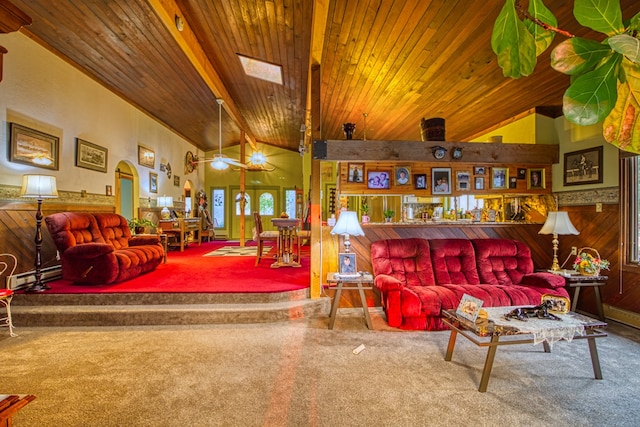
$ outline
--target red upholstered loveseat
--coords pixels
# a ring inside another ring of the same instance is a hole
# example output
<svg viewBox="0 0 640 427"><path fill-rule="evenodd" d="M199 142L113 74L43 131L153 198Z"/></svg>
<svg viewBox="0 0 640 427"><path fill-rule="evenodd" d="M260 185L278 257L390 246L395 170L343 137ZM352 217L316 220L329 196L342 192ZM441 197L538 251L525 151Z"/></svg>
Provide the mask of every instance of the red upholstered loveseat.
<svg viewBox="0 0 640 427"><path fill-rule="evenodd" d="M120 215L108 213L86 213L64 212L50 215L45 218L46 224L60 254L63 278L74 282L92 284L108 284L126 280L155 269L163 260L164 250L157 236L132 236L126 219Z"/></svg>
<svg viewBox="0 0 640 427"><path fill-rule="evenodd" d="M530 248L522 242L504 239L437 239L407 238L376 241L370 245L375 287L379 290L389 325L405 329L425 330L442 330L447 328L441 320L441 310L456 309L464 293L482 300L485 307L540 304L543 293L568 297L563 277L547 273L535 273Z"/></svg>

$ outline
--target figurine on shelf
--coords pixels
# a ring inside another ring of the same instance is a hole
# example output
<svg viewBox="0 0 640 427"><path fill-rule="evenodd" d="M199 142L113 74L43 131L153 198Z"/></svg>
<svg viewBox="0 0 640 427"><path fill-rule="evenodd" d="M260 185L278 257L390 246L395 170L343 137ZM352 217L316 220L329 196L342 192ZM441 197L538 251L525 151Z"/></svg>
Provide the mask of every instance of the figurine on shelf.
<svg viewBox="0 0 640 427"><path fill-rule="evenodd" d="M353 123L344 123L343 126L343 130L345 134L347 140L351 140L353 137L353 132L355 131L356 125Z"/></svg>

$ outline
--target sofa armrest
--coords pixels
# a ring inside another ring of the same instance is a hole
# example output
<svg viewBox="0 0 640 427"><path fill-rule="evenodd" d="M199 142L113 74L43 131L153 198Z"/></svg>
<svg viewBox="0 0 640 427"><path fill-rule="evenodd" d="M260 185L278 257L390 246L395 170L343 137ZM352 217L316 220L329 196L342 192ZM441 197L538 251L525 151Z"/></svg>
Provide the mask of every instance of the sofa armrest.
<svg viewBox="0 0 640 427"><path fill-rule="evenodd" d="M159 244L161 239L157 236L132 236L129 240L129 246L155 245Z"/></svg>
<svg viewBox="0 0 640 427"><path fill-rule="evenodd" d="M546 272L537 272L524 275L521 282L521 285L530 286L553 289L561 288L565 286L566 282L565 278L559 275L554 274Z"/></svg>
<svg viewBox="0 0 640 427"><path fill-rule="evenodd" d="M387 292L400 290L405 287L403 283L399 280L391 276L387 275L377 275L374 279L374 283L377 289L378 289L382 292Z"/></svg>
<svg viewBox="0 0 640 427"><path fill-rule="evenodd" d="M105 243L86 243L73 246L64 251L64 256L67 258L86 258L84 259L96 258L113 252L114 250L113 246Z"/></svg>

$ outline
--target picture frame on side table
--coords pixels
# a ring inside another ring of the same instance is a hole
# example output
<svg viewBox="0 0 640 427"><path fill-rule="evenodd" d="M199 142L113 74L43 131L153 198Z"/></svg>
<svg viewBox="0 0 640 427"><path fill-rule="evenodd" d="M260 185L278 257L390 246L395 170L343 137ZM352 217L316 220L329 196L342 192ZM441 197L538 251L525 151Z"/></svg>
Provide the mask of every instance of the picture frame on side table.
<svg viewBox="0 0 640 427"><path fill-rule="evenodd" d="M432 194L451 194L451 168L432 168Z"/></svg>
<svg viewBox="0 0 640 427"><path fill-rule="evenodd" d="M153 169L155 168L155 152L151 149L142 145L138 145L138 163L143 166Z"/></svg>
<svg viewBox="0 0 640 427"><path fill-rule="evenodd" d="M107 172L108 164L108 149L79 138L76 138L76 159L75 166L106 173Z"/></svg>
<svg viewBox="0 0 640 427"><path fill-rule="evenodd" d="M456 311L456 314L472 322L475 322L478 316L480 309L483 305L483 301L477 298L471 296L467 294L463 294L462 298Z"/></svg>
<svg viewBox="0 0 640 427"><path fill-rule="evenodd" d="M357 271L356 264L356 260L355 253L339 253L339 274L355 274Z"/></svg>
<svg viewBox="0 0 640 427"><path fill-rule="evenodd" d="M508 189L508 168L496 167L491 168L491 189Z"/></svg>
<svg viewBox="0 0 640 427"><path fill-rule="evenodd" d="M149 175L149 189L150 193L157 193L158 191L158 174L156 173L150 172Z"/></svg>
<svg viewBox="0 0 640 427"><path fill-rule="evenodd" d="M14 123L10 123L10 140L9 161L16 163L20 163L41 168L55 170L59 170L59 137L42 132Z"/></svg>
<svg viewBox="0 0 640 427"><path fill-rule="evenodd" d="M364 163L348 163L348 172L347 181L350 182L360 183L364 182Z"/></svg>
<svg viewBox="0 0 640 427"><path fill-rule="evenodd" d="M564 167L563 171L564 185L578 185L603 183L603 146L599 146L591 148L567 153L564 154Z"/></svg>

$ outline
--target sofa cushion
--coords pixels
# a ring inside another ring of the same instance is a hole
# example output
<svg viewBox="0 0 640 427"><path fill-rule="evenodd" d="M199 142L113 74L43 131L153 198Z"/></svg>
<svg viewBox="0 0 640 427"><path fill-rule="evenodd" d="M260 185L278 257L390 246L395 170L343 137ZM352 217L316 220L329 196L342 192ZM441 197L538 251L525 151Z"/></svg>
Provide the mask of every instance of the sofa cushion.
<svg viewBox="0 0 640 427"><path fill-rule="evenodd" d="M94 215L88 213L66 212L56 214L47 216L45 220L48 229L58 251L62 254L67 249L77 245L89 243L105 243L96 221Z"/></svg>
<svg viewBox="0 0 640 427"><path fill-rule="evenodd" d="M405 239L394 239L377 241L372 243L371 248L371 258L374 275L388 275L397 279L405 286L422 286L435 284L431 261L429 243L426 239L416 238L409 238Z"/></svg>
<svg viewBox="0 0 640 427"><path fill-rule="evenodd" d="M497 285L507 285L520 284L524 275L533 273L534 268L529 247L523 243L518 241L505 239L473 239L472 243L475 249L475 253L479 278L481 283Z"/></svg>
<svg viewBox="0 0 640 427"><path fill-rule="evenodd" d="M533 286L538 287L544 287L552 289L556 289L564 287L566 285L566 281L564 277L555 274L544 272L540 272L538 273L533 273L523 276L521 284Z"/></svg>
<svg viewBox="0 0 640 427"><path fill-rule="evenodd" d="M106 243L113 245L116 250L128 247L131 234L126 218L120 215L111 213L95 213L94 215L98 226Z"/></svg>
<svg viewBox="0 0 640 427"><path fill-rule="evenodd" d="M468 239L435 239L429 241L431 259L435 277L436 284L478 284L480 283L476 265L476 260L473 246Z"/></svg>

